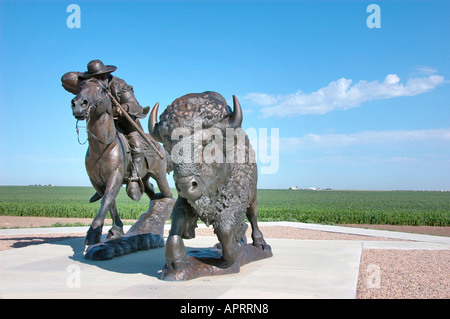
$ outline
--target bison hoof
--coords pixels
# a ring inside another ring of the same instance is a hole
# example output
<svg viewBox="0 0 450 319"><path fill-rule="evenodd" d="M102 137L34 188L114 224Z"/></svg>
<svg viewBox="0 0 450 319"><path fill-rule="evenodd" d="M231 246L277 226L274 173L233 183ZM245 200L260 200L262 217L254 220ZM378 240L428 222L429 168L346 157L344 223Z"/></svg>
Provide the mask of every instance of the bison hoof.
<svg viewBox="0 0 450 319"><path fill-rule="evenodd" d="M186 265L186 255L185 248L182 237L174 234L173 236L169 236L166 242L166 249L165 253L166 261L166 268L170 270L178 270L184 268Z"/></svg>
<svg viewBox="0 0 450 319"><path fill-rule="evenodd" d="M166 268L170 270L180 270L185 268L186 266L186 261L185 259L181 260L170 260L166 259Z"/></svg>
<svg viewBox="0 0 450 319"><path fill-rule="evenodd" d="M259 239L255 239L252 244L256 247L261 249L262 250L266 250L268 249L268 245L267 244L263 238L257 238Z"/></svg>
<svg viewBox="0 0 450 319"><path fill-rule="evenodd" d="M102 232L101 227L99 227L95 229L90 228L87 233L84 244L87 245L93 245L99 243L101 240Z"/></svg>
<svg viewBox="0 0 450 319"><path fill-rule="evenodd" d="M252 237L253 242L252 245L263 250L267 250L268 245L267 244L264 239L262 232L258 230L257 230L253 232Z"/></svg>

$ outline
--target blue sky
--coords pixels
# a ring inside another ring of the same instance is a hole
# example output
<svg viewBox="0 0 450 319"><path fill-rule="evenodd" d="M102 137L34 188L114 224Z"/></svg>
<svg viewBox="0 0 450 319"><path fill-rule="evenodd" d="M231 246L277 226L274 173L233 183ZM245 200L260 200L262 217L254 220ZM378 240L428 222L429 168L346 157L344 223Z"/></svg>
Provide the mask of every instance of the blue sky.
<svg viewBox="0 0 450 319"><path fill-rule="evenodd" d="M131 84L140 103L145 106L161 103L160 112L177 97L193 92L218 91L231 103L233 93L238 96L244 111L244 129L253 129L259 134L262 128L279 130L278 168L275 173L259 175L259 188L287 188L291 186L343 189L416 189L433 190L450 189L450 24L448 17L450 2L446 1L153 1L2 1L0 5L0 185L54 184L59 185L90 185L84 166L85 145L78 145L70 103L73 96L61 87L60 77L67 71L85 71L89 60L98 59L118 67L114 74ZM366 8L371 2L380 6L381 28L368 29ZM66 7L73 3L79 5L81 12L81 28L68 28Z"/></svg>

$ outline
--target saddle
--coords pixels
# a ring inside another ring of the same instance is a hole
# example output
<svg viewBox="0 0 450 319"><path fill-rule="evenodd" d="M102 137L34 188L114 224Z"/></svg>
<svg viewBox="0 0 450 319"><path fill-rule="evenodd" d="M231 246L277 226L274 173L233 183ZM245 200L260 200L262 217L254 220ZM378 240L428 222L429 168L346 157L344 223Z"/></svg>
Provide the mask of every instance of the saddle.
<svg viewBox="0 0 450 319"><path fill-rule="evenodd" d="M123 133L119 132L119 138L124 148L124 149L126 156L126 162L130 164L127 167L126 172L124 177L125 181L130 177L131 171L132 160L131 159L131 152L130 145L126 137ZM153 148L148 145L148 143L142 139L143 152L147 167L149 167L150 166L153 159L157 155Z"/></svg>
<svg viewBox="0 0 450 319"><path fill-rule="evenodd" d="M131 156L131 150L129 142L125 136L122 132L118 132L118 136L124 151L125 155L125 162L128 163L124 177L123 184L127 184L130 176L131 176L132 161ZM153 148L144 140L142 142L144 158L146 163L145 163L147 167L150 167L151 163L157 155ZM88 200L92 203L101 199L101 197L97 192ZM144 186L141 178L139 184L143 194L144 191Z"/></svg>

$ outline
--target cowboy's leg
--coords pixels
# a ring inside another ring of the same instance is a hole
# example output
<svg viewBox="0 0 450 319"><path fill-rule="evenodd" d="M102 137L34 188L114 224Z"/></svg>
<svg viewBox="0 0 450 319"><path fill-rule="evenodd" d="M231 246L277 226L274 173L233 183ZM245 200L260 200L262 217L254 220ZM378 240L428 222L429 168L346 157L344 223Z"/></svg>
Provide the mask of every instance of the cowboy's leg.
<svg viewBox="0 0 450 319"><path fill-rule="evenodd" d="M140 135L137 131L135 131L127 135L130 146L131 154L133 159L136 176L132 176L134 177L132 178L139 177L142 170L144 162L144 155L143 150L142 139Z"/></svg>

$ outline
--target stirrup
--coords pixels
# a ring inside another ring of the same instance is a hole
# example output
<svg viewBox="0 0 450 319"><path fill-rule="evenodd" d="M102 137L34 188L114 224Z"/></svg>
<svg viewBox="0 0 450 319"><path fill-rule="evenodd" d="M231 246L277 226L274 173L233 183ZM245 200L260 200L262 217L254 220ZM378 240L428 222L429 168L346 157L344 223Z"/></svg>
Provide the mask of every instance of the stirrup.
<svg viewBox="0 0 450 319"><path fill-rule="evenodd" d="M127 188L130 183L137 182L139 186L141 193L145 193L144 192L145 189L144 184L141 178L136 176L130 176L127 181Z"/></svg>

